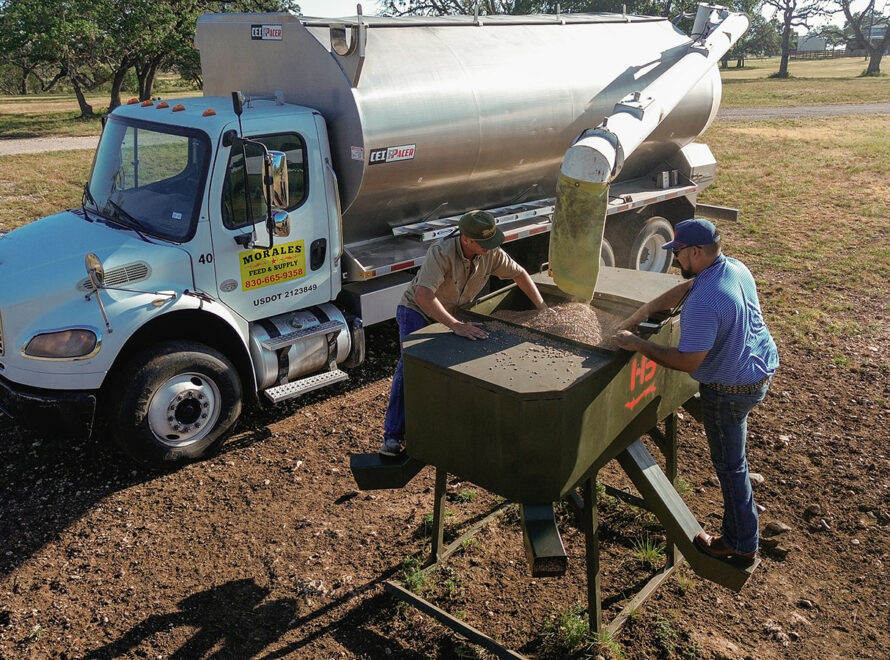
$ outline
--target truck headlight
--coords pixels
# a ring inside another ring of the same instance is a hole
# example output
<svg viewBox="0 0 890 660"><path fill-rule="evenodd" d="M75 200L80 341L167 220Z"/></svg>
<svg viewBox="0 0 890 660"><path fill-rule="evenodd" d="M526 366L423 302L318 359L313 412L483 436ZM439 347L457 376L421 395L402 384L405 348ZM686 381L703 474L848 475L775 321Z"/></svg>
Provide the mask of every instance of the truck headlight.
<svg viewBox="0 0 890 660"><path fill-rule="evenodd" d="M38 334L30 339L23 350L23 354L28 357L42 359L83 359L91 357L97 353L100 345L100 338L96 331L84 328L74 328Z"/></svg>

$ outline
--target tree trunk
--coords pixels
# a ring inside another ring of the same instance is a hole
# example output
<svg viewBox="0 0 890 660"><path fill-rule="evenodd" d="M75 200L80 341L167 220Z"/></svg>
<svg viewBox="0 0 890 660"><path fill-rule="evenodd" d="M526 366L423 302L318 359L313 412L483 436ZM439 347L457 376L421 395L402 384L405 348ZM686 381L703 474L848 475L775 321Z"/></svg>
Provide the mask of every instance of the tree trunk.
<svg viewBox="0 0 890 660"><path fill-rule="evenodd" d="M136 65L136 72L138 80L139 90L139 98L143 101L151 98L154 80L159 66L160 58L154 58L146 62Z"/></svg>
<svg viewBox="0 0 890 660"><path fill-rule="evenodd" d="M28 95L28 72L23 69L20 84L19 93L22 95Z"/></svg>
<svg viewBox="0 0 890 660"><path fill-rule="evenodd" d="M78 82L72 79L72 83L81 113L81 118L90 118L94 116L93 109L91 105L87 103L83 92Z"/></svg>
<svg viewBox="0 0 890 660"><path fill-rule="evenodd" d="M790 53L791 27L789 18L784 24L782 36L782 50L779 70L775 76L778 78L785 78L789 77L788 68Z"/></svg>
<svg viewBox="0 0 890 660"><path fill-rule="evenodd" d="M890 25L888 25L883 39L870 50L869 55L869 62L865 74L867 76L875 76L880 75L880 66L883 55L887 50L890 39Z"/></svg>
<svg viewBox="0 0 890 660"><path fill-rule="evenodd" d="M121 90L128 68L126 69L118 69L113 75L110 93L110 99L109 112L113 110L121 105Z"/></svg>

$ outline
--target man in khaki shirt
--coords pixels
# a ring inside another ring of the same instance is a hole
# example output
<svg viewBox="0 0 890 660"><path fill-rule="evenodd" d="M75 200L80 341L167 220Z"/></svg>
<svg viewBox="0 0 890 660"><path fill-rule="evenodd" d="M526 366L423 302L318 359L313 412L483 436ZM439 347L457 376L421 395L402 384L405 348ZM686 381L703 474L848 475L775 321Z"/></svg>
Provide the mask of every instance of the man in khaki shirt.
<svg viewBox="0 0 890 660"><path fill-rule="evenodd" d="M445 238L431 246L421 267L411 284L404 294L397 309L396 318L399 325L400 343L412 332L435 322L441 323L458 335L473 340L484 339L488 336L481 323L458 320L453 311L477 297L491 275L504 279L512 279L538 309L546 307L540 293L527 272L500 248L504 237L493 216L485 211L476 210L464 214L459 221L459 235ZM400 358L393 378L387 411L384 423L384 440L378 453L389 456L398 456L404 449L405 416L403 374L403 364Z"/></svg>

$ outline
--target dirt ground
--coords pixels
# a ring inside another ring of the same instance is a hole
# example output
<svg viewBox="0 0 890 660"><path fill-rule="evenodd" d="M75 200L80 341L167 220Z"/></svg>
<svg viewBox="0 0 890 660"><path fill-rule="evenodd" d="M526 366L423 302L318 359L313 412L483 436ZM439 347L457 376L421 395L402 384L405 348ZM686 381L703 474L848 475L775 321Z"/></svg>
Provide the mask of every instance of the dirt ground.
<svg viewBox="0 0 890 660"><path fill-rule="evenodd" d="M349 470L349 454L375 451L397 349L395 325L388 323L368 329L368 361L345 384L274 409L249 413L218 456L165 474L133 467L117 450L93 441L74 445L66 437L40 437L10 426L0 432L0 658L369 658L488 657L456 634L383 592L385 580L404 577L403 560L426 557L435 471L428 466L402 490L359 492ZM887 444L890 415L890 327L882 303L862 293L854 302L856 320L883 325L883 336L844 347L852 365L841 371L822 354L806 352L777 338L783 363L768 396L749 421L749 455L752 471L763 476L754 493L761 506L762 563L739 595L699 578L686 567L674 574L632 618L616 640L626 658L887 658L890 654L887 607L890 602L890 463ZM565 657L568 629L556 619L586 605L585 547L571 507L559 506L559 524L569 557L568 574L559 578L531 578L515 508L486 526L421 585L427 598L516 651L534 657ZM633 547L661 542L664 532L648 515L601 494L602 585L606 620L610 620L651 572ZM680 470L689 507L708 529L717 529L721 506L701 426L686 414L679 422ZM451 479L445 533L451 537L499 503L491 493ZM760 269L761 297L768 301L772 287L788 286L776 274ZM600 477L618 487L627 482L613 462ZM609 649L575 648L575 657L610 656Z"/></svg>

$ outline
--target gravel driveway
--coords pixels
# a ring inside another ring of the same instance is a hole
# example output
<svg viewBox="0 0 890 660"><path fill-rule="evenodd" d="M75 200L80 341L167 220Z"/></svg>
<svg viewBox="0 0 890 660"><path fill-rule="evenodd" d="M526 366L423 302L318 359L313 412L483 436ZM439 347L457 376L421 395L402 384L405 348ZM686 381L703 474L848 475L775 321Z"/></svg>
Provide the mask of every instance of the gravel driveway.
<svg viewBox="0 0 890 660"><path fill-rule="evenodd" d="M87 136L85 137L48 137L17 139L0 139L0 156L20 154L41 153L53 151L95 149L98 142L98 136Z"/></svg>

